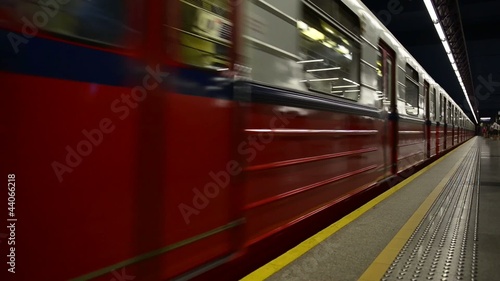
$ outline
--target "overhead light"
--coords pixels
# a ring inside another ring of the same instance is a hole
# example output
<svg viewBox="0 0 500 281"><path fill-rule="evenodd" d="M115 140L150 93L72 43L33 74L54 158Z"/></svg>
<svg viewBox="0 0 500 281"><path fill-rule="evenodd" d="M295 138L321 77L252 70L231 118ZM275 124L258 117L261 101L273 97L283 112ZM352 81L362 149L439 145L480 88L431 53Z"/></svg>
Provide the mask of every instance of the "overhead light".
<svg viewBox="0 0 500 281"><path fill-rule="evenodd" d="M357 87L357 85L344 85L342 86L332 86L332 89L343 88L348 88Z"/></svg>
<svg viewBox="0 0 500 281"><path fill-rule="evenodd" d="M305 71L307 72L314 72L325 71L338 70L341 68L339 67L333 67L331 68L327 68L315 69L311 69Z"/></svg>
<svg viewBox="0 0 500 281"><path fill-rule="evenodd" d="M349 53L349 49L342 45L338 45L337 51L338 51L342 54L347 54Z"/></svg>
<svg viewBox="0 0 500 281"><path fill-rule="evenodd" d="M318 62L322 62L325 60L323 59L314 59L312 60L307 60L301 61L297 61L297 63L302 64L309 63Z"/></svg>
<svg viewBox="0 0 500 281"><path fill-rule="evenodd" d="M424 0L424 3L427 9L429 15L434 25L436 30L450 61L459 81L463 91L464 95L469 106L476 123L477 124L478 122L475 111L472 106L470 102L469 96L463 82L459 72L456 68L456 63L453 56L452 52L443 29L440 23L435 9L433 5L431 0Z"/></svg>
<svg viewBox="0 0 500 281"><path fill-rule="evenodd" d="M428 11L432 21L435 23L438 22L438 18L433 6L431 2L431 0L424 0L424 3Z"/></svg>
<svg viewBox="0 0 500 281"><path fill-rule="evenodd" d="M323 29L324 29L330 33L333 34L335 34L335 32L331 29L329 27L325 26L322 25Z"/></svg>
<svg viewBox="0 0 500 281"><path fill-rule="evenodd" d="M308 29L308 25L305 22L301 21L297 21L297 25L298 29L302 30L306 30Z"/></svg>
<svg viewBox="0 0 500 281"><path fill-rule="evenodd" d="M446 40L442 41L441 41L444 47L446 52L449 53L451 53L451 49L450 46Z"/></svg>
<svg viewBox="0 0 500 281"><path fill-rule="evenodd" d="M486 122L491 120L491 117L481 117L480 120L482 121L486 121Z"/></svg>
<svg viewBox="0 0 500 281"><path fill-rule="evenodd" d="M306 29L302 30L302 34L303 34L311 39L316 41L320 41L325 39L325 35L321 32L314 28L309 27Z"/></svg>
<svg viewBox="0 0 500 281"><path fill-rule="evenodd" d="M340 79L338 78L317 78L319 79L314 79L300 80L300 82L312 82L327 81L334 81Z"/></svg>
<svg viewBox="0 0 500 281"><path fill-rule="evenodd" d="M456 62L455 61L453 55L454 54L449 53L447 54L449 59L452 64Z"/></svg>
<svg viewBox="0 0 500 281"><path fill-rule="evenodd" d="M323 45L329 48L333 48L333 45L330 43L325 41L321 43L323 44Z"/></svg>
<svg viewBox="0 0 500 281"><path fill-rule="evenodd" d="M441 41L446 40L446 36L444 32L440 23L435 23L435 27L437 31L439 37Z"/></svg>
<svg viewBox="0 0 500 281"><path fill-rule="evenodd" d="M359 84L351 80L344 78L342 78L344 81L349 82L357 86L359 86Z"/></svg>

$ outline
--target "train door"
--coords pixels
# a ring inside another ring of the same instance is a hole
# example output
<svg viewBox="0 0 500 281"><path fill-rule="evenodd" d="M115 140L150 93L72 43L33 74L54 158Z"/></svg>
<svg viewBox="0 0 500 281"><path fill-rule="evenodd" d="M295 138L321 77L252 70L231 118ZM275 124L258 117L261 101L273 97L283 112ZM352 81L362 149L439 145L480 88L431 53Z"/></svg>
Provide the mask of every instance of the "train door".
<svg viewBox="0 0 500 281"><path fill-rule="evenodd" d="M436 91L436 95L435 98L436 102L435 106L436 112L435 116L436 126L436 146L435 151L436 155L439 155L441 148L441 140L443 136L441 132L442 120L443 122L442 115L442 105L441 107L442 101L442 94L438 91Z"/></svg>
<svg viewBox="0 0 500 281"><path fill-rule="evenodd" d="M442 116L441 120L443 124L443 137L442 135L443 141L443 151L446 150L446 136L447 136L446 132L447 128L446 121L447 120L446 113L446 98L444 94L441 94L441 109L442 111L441 116Z"/></svg>
<svg viewBox="0 0 500 281"><path fill-rule="evenodd" d="M430 105L430 86L427 80L424 80L424 88L425 110L425 132L426 154L426 158L429 158L431 154L430 152L431 150L431 130Z"/></svg>
<svg viewBox="0 0 500 281"><path fill-rule="evenodd" d="M447 103L447 120L448 130L447 134L448 148L454 147L453 146L453 128L452 109L451 103L448 98Z"/></svg>
<svg viewBox="0 0 500 281"><path fill-rule="evenodd" d="M184 1L163 0L160 6L155 8L164 11L162 31L150 36L162 38L156 34L163 34L164 62L170 63L168 92L161 96L165 105L164 116L164 127L167 137L164 142L166 159L164 175L167 221L165 227L168 231L162 246L167 249L161 258L161 276L153 278L165 280L180 275L187 279L204 273L216 265L223 264L234 258L242 245L237 239L243 226L241 203L241 188L237 188L241 183L241 157L237 152L237 145L241 143L238 104L232 99L234 88L233 81L237 39L238 33L234 32L238 24L237 11L244 5L235 5L229 0Z"/></svg>
<svg viewBox="0 0 500 281"><path fill-rule="evenodd" d="M397 103L395 87L396 76L395 75L395 53L384 41L380 41L379 45L380 49L382 72L382 89L384 96L384 100L388 101L386 109L388 112L388 119L389 119L387 132L388 144L390 148L390 158L391 174L396 174L398 170L397 165L398 158L397 154L398 136L398 120Z"/></svg>
<svg viewBox="0 0 500 281"><path fill-rule="evenodd" d="M455 146L456 125L455 114L455 110L454 105L450 103L450 124L452 128L451 133L451 145L452 147Z"/></svg>

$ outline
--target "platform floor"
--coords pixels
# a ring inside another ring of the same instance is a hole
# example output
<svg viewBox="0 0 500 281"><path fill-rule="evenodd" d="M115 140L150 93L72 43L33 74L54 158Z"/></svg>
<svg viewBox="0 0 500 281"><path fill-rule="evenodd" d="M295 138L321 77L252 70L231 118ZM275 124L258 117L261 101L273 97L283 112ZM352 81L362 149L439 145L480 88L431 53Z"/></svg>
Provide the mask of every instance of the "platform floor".
<svg viewBox="0 0 500 281"><path fill-rule="evenodd" d="M477 136L342 219L333 224L247 276L243 280L454 280L500 280L500 202L500 142Z"/></svg>

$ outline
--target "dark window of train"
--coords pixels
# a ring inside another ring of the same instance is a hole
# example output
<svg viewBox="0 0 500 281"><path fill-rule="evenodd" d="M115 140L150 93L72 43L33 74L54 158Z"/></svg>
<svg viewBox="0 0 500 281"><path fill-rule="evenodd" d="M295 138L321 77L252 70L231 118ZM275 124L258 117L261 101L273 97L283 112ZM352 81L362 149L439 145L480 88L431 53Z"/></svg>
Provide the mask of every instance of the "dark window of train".
<svg viewBox="0 0 500 281"><path fill-rule="evenodd" d="M452 125L454 125L454 107L452 103L450 102L449 101L450 105L450 110L449 114L450 118L449 120L450 120L449 124Z"/></svg>
<svg viewBox="0 0 500 281"><path fill-rule="evenodd" d="M435 88L431 88L433 89L429 92L429 116L430 120L433 121L435 120L436 112L436 92Z"/></svg>
<svg viewBox="0 0 500 281"><path fill-rule="evenodd" d="M446 107L447 101L444 94L441 94L441 107L442 111L441 115L442 119L441 119L443 123L446 123L446 115L447 109Z"/></svg>
<svg viewBox="0 0 500 281"><path fill-rule="evenodd" d="M125 43L125 39L130 39L139 36L139 32L127 24L127 11L126 2L122 0L101 0L97 1L79 0L66 1L69 3L56 6L48 3L54 3L58 1L44 1L20 0L14 4L20 19L24 17L32 20L35 13L39 15L41 11L45 12L47 20L45 24L38 26L43 30L56 35L78 41L89 42L106 45L123 46Z"/></svg>
<svg viewBox="0 0 500 281"><path fill-rule="evenodd" d="M387 100L384 94L384 79L382 62L383 58L380 48L377 52L376 72L378 80L377 87L377 92L376 90L377 95L377 99L379 102L379 108L382 108L384 104L384 101L387 102Z"/></svg>
<svg viewBox="0 0 500 281"><path fill-rule="evenodd" d="M348 7L339 0L311 0L309 1L322 10L340 24L355 34L360 34L360 23L359 19L356 14L351 11Z"/></svg>
<svg viewBox="0 0 500 281"><path fill-rule="evenodd" d="M453 120L451 118L451 112L452 106L451 108L451 103L452 102L448 101L445 103L447 104L446 109L446 124L452 125L453 124Z"/></svg>
<svg viewBox="0 0 500 281"><path fill-rule="evenodd" d="M181 10L180 23L177 29L179 32L181 62L190 65L217 70L225 70L229 67L230 61L230 55L232 27L229 0L180 0ZM168 0L167 3L172 0Z"/></svg>
<svg viewBox="0 0 500 281"><path fill-rule="evenodd" d="M301 64L304 72L304 77L302 81L310 90L333 95L353 100L358 100L360 93L359 74L360 52L360 43L343 33L326 19L329 15L320 15L306 5L304 7L303 19L298 21L297 25L300 36L300 54L301 60L297 62Z"/></svg>
<svg viewBox="0 0 500 281"><path fill-rule="evenodd" d="M438 91L436 91L436 96L435 98L436 102L435 106L436 110L436 114L435 116L436 122L441 122L442 120L441 99L441 93Z"/></svg>
<svg viewBox="0 0 500 281"><path fill-rule="evenodd" d="M406 108L406 114L417 116L419 113L419 79L418 72L408 64L406 66L406 78L405 82L406 90L405 96Z"/></svg>

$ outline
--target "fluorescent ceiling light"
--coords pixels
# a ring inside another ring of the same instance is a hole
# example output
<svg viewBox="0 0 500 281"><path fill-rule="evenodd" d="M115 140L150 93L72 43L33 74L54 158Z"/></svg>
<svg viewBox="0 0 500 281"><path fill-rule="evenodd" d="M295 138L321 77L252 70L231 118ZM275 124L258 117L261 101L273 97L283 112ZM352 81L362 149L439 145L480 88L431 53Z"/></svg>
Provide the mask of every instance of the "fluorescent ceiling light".
<svg viewBox="0 0 500 281"><path fill-rule="evenodd" d="M316 72L323 71L338 70L341 68L339 67L333 67L331 68L312 69L306 71L308 72Z"/></svg>
<svg viewBox="0 0 500 281"><path fill-rule="evenodd" d="M455 61L453 55L454 54L449 53L447 54L449 59L452 64L456 62Z"/></svg>
<svg viewBox="0 0 500 281"><path fill-rule="evenodd" d="M449 53L451 53L451 50L450 46L446 40L445 40L443 41L442 42L442 43L446 52Z"/></svg>
<svg viewBox="0 0 500 281"><path fill-rule="evenodd" d="M435 9L432 3L432 0L424 0L424 3L427 9L429 15L431 19L434 24L436 30L450 61L459 81L463 91L466 99L476 123L477 124L478 122L475 111L470 102L470 100L467 92L457 67L456 66L455 61L445 34L443 29L440 23Z"/></svg>
<svg viewBox="0 0 500 281"><path fill-rule="evenodd" d="M443 29L442 28L440 23L435 23L435 27L437 31L439 37L441 41L446 40L446 36Z"/></svg>
<svg viewBox="0 0 500 281"><path fill-rule="evenodd" d="M306 60L302 61L298 61L296 62L300 64L309 63L318 62L322 62L325 60L323 59L314 59L312 60Z"/></svg>
<svg viewBox="0 0 500 281"><path fill-rule="evenodd" d="M357 85L343 85L341 86L332 86L332 89L343 88L348 88L357 87Z"/></svg>
<svg viewBox="0 0 500 281"><path fill-rule="evenodd" d="M344 78L342 78L343 80L351 83L357 86L359 86L359 84L351 80Z"/></svg>
<svg viewBox="0 0 500 281"><path fill-rule="evenodd" d="M438 22L438 18L434 8L432 4L431 0L424 0L424 3L428 11L432 21L435 23Z"/></svg>
<svg viewBox="0 0 500 281"><path fill-rule="evenodd" d="M313 82L328 81L334 81L340 79L338 78L320 78L318 79L314 79L300 80L300 82Z"/></svg>

